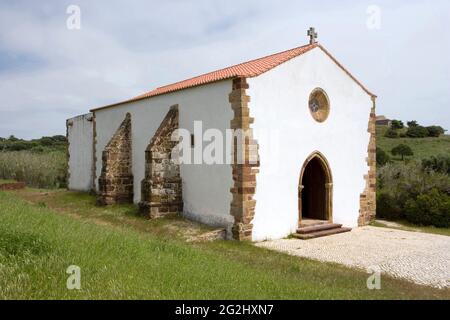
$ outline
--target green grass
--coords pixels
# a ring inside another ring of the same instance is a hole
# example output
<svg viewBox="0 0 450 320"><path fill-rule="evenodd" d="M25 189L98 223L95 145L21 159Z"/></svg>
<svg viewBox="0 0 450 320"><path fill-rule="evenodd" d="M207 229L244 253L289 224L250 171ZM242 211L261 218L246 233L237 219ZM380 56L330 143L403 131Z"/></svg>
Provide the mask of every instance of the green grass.
<svg viewBox="0 0 450 320"><path fill-rule="evenodd" d="M195 228L194 224L175 217L150 221L134 216L135 210L132 206L101 208L93 206L94 198L87 195L62 191L56 192L29 190L10 193L0 192L0 298L73 299L108 298L129 299L134 298L165 299L389 299L450 298L450 292L416 285L384 276L382 280L382 290L369 291L366 287L367 273L333 264L322 263L270 251L245 243L223 241L194 243L185 241L179 231L191 226L196 234L205 231L201 227ZM81 291L70 291L66 289L66 268L71 265L78 265L81 269Z"/></svg>
<svg viewBox="0 0 450 320"><path fill-rule="evenodd" d="M395 221L395 226L385 224L385 223L378 221L374 221L376 222L371 223L372 226L396 229L407 231L420 232L434 234L449 236L450 236L450 228L439 228L431 226L420 226L410 223L406 221Z"/></svg>
<svg viewBox="0 0 450 320"><path fill-rule="evenodd" d="M384 135L388 127L382 126L377 126L377 147L381 148L391 156L393 160L402 160L398 157L392 157L391 150L399 144L403 144L407 145L412 149L414 153L414 157L407 157L410 159L416 159L420 160L431 157L431 156L441 154L450 154L450 135L444 135L438 138L386 138ZM406 130L400 130L398 132L403 132Z"/></svg>

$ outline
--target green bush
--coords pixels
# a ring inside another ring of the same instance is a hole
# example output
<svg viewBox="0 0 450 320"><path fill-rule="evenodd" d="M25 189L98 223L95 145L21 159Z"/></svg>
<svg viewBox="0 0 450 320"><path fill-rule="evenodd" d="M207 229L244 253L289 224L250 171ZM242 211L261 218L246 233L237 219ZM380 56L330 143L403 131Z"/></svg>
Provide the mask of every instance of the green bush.
<svg viewBox="0 0 450 320"><path fill-rule="evenodd" d="M379 166L383 166L390 162L390 158L389 156L384 150L380 148L376 148L376 157L377 165Z"/></svg>
<svg viewBox="0 0 450 320"><path fill-rule="evenodd" d="M441 195L450 195L450 178L447 173L439 172L432 170L424 170L422 163L413 161L407 164L396 162L388 163L384 166L377 169L377 217L392 220L406 219L413 223L419 224L420 216L421 215L414 215L428 198L423 198L422 195L429 195L436 191ZM424 216L424 221L420 223L425 225L429 223L430 219ZM439 208L443 207L439 204ZM433 225L437 225L433 221Z"/></svg>
<svg viewBox="0 0 450 320"><path fill-rule="evenodd" d="M429 134L428 129L422 126L414 126L412 127L411 127L407 130L406 135L411 138L423 138L428 137Z"/></svg>
<svg viewBox="0 0 450 320"><path fill-rule="evenodd" d="M419 126L417 121L413 121L415 120L407 122L407 126L410 128Z"/></svg>
<svg viewBox="0 0 450 320"><path fill-rule="evenodd" d="M427 159L422 160L422 166L423 170L427 171L431 171L443 173L449 175L450 175L450 155L440 155L436 156L433 156Z"/></svg>
<svg viewBox="0 0 450 320"><path fill-rule="evenodd" d="M406 202L405 209L405 218L410 222L416 224L427 226L431 225L437 227L446 228L450 227L450 196L435 189L420 195L415 199L411 199Z"/></svg>
<svg viewBox="0 0 450 320"><path fill-rule="evenodd" d="M32 148L32 146L30 143L23 141L14 141L16 142L11 142L7 144L7 150L12 151L17 151L28 150Z"/></svg>
<svg viewBox="0 0 450 320"><path fill-rule="evenodd" d="M428 130L428 136L431 137L439 137L444 134L445 134L445 130L442 127L438 126L430 126L425 128Z"/></svg>
<svg viewBox="0 0 450 320"><path fill-rule="evenodd" d="M421 163L413 161L405 165L403 162L395 162L389 163L377 170L377 187L379 192L386 192L393 196L402 203L409 199L414 198L433 189L436 189L442 192L450 194L450 179L449 175L433 171L424 171Z"/></svg>
<svg viewBox="0 0 450 320"><path fill-rule="evenodd" d="M14 136L10 136L8 139L0 138L0 151L14 151L33 150L31 149L42 147L49 151L58 150L64 150L67 144L67 140L65 136L57 135L58 136L47 137L43 137L39 139L27 140L19 139Z"/></svg>
<svg viewBox="0 0 450 320"><path fill-rule="evenodd" d="M376 214L378 218L394 221L403 219L404 217L402 213L402 209L398 202L394 197L387 193L382 192L377 194L377 203Z"/></svg>
<svg viewBox="0 0 450 320"><path fill-rule="evenodd" d="M392 129L388 129L385 134L385 137L390 138L398 138L398 134L396 130Z"/></svg>
<svg viewBox="0 0 450 320"><path fill-rule="evenodd" d="M392 120L391 124L391 128L396 130L397 129L403 129L404 127L404 125L402 121L398 120Z"/></svg>

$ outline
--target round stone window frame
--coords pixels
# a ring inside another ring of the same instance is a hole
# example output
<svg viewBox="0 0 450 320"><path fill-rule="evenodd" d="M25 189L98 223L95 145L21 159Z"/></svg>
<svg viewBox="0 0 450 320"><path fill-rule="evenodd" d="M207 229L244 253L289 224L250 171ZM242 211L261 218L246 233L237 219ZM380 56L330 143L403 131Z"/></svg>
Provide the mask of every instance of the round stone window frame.
<svg viewBox="0 0 450 320"><path fill-rule="evenodd" d="M330 101L328 96L326 92L321 88L316 88L310 93L308 103L308 108L313 119L318 122L321 123L325 122L328 118L330 113ZM311 107L311 103L314 98L318 104L318 109L317 111L313 111Z"/></svg>

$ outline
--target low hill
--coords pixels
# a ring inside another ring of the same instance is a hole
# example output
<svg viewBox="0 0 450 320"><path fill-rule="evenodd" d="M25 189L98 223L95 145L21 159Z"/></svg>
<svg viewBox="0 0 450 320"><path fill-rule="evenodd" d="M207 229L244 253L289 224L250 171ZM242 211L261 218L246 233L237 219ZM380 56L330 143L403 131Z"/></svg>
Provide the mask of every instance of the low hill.
<svg viewBox="0 0 450 320"><path fill-rule="evenodd" d="M387 153L392 156L390 152L392 149L400 144L404 144L409 146L413 150L414 154L413 159L420 159L428 158L434 155L445 154L450 155L450 135L443 135L437 138L436 137L418 138L401 137L397 138L389 138L385 137L385 134L388 129L386 126L377 126L377 147L383 149ZM399 130L400 134L403 130Z"/></svg>

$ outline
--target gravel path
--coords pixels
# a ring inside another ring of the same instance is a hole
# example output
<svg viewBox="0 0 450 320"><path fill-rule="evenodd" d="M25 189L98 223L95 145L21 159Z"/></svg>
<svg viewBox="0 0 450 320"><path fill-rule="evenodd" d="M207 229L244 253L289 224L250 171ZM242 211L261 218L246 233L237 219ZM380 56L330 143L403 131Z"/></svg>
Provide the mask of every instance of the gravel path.
<svg viewBox="0 0 450 320"><path fill-rule="evenodd" d="M398 278L402 278L419 284L442 288L450 288L450 237L438 235L374 227L363 227L352 230L352 232L321 238L306 241L289 239L263 242L255 245L270 249L284 252L289 254L327 262L333 262L366 270L370 268L378 268L382 272Z"/></svg>

